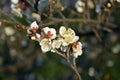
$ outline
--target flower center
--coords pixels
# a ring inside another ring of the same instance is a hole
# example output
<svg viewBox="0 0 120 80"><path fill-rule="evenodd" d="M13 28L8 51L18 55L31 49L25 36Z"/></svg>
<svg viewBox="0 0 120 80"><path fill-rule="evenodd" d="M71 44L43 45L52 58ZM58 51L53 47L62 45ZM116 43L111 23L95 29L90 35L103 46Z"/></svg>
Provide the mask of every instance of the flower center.
<svg viewBox="0 0 120 80"><path fill-rule="evenodd" d="M48 37L52 37L54 35L49 31L48 30L47 35Z"/></svg>
<svg viewBox="0 0 120 80"><path fill-rule="evenodd" d="M73 44L74 48L78 48L77 47L79 44L80 43L76 42Z"/></svg>
<svg viewBox="0 0 120 80"><path fill-rule="evenodd" d="M44 35L42 35L41 34L40 39L43 39L44 37Z"/></svg>
<svg viewBox="0 0 120 80"><path fill-rule="evenodd" d="M33 32L36 32L37 30L36 26L35 28L34 26L32 29Z"/></svg>

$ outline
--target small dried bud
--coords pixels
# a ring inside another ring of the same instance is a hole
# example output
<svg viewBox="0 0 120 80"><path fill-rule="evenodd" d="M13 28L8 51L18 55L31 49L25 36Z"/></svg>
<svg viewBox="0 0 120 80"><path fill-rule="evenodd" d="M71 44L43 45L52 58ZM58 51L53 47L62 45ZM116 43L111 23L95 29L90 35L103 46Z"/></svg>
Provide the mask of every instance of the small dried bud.
<svg viewBox="0 0 120 80"><path fill-rule="evenodd" d="M26 30L26 26L24 25L22 25L22 30Z"/></svg>

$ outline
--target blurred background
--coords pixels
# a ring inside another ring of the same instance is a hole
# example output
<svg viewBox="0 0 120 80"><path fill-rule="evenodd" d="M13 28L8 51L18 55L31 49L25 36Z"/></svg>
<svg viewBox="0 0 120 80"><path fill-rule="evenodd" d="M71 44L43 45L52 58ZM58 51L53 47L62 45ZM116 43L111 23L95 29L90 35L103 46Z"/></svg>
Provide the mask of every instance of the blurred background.
<svg viewBox="0 0 120 80"><path fill-rule="evenodd" d="M38 22L40 27L43 27L48 26L56 28L58 30L60 25L61 26L63 25L69 27L75 30L76 34L80 37L80 41L82 42L83 46L83 55L78 57L76 61L78 69L82 77L82 80L120 80L119 75L120 77L120 20L120 0L1 0L0 3L0 80L75 80L74 78L75 76L73 72L65 60L59 56L50 52L46 53L42 53L40 48L39 43L30 40L27 36L26 31L22 28L27 27L29 27L31 22L35 20Z"/></svg>

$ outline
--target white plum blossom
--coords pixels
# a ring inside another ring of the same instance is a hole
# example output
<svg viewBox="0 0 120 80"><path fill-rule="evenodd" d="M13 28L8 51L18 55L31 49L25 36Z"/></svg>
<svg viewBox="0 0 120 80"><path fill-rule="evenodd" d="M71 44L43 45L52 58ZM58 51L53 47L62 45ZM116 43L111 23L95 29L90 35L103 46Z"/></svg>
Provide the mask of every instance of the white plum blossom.
<svg viewBox="0 0 120 80"><path fill-rule="evenodd" d="M45 27L46 28L43 28L44 33L46 34L44 35L51 39L57 38L56 37L56 30L53 28Z"/></svg>
<svg viewBox="0 0 120 80"><path fill-rule="evenodd" d="M17 16L22 17L23 17L21 8L17 7L17 4L19 4L19 0L11 0L12 5L11 3L11 9L12 11L11 12Z"/></svg>
<svg viewBox="0 0 120 80"><path fill-rule="evenodd" d="M11 4L12 13L16 15L17 16L22 17L23 15L22 16L22 11L19 7L18 9L15 4Z"/></svg>
<svg viewBox="0 0 120 80"><path fill-rule="evenodd" d="M32 22L33 23L29 26L32 28L37 28L38 30L39 27L36 21Z"/></svg>
<svg viewBox="0 0 120 80"><path fill-rule="evenodd" d="M75 35L75 32L70 28L67 29L63 26L61 26L59 31L60 35L64 37L72 35Z"/></svg>
<svg viewBox="0 0 120 80"><path fill-rule="evenodd" d="M84 12L85 4L83 1L79 0L78 0L75 5L76 10L80 13L83 13Z"/></svg>
<svg viewBox="0 0 120 80"><path fill-rule="evenodd" d="M12 2L11 7L12 11L11 12L17 16L22 17L23 17L21 8L19 8L16 6L19 2L19 0L11 0L11 4Z"/></svg>
<svg viewBox="0 0 120 80"><path fill-rule="evenodd" d="M62 41L60 40L53 40L52 45L53 50L54 49L57 48L57 49L61 47L61 45Z"/></svg>
<svg viewBox="0 0 120 80"><path fill-rule="evenodd" d="M57 48L60 45L58 43L56 43L56 41L54 42L54 40L53 39L55 39L56 38L56 30L53 28L46 27L42 29L43 30L43 33L44 35L43 35L45 38L44 38L40 41L41 49L43 52L47 52L51 50L52 46L55 48ZM52 43L52 40L53 40L53 43ZM42 36L41 36L42 37ZM53 44L53 45L52 45Z"/></svg>
<svg viewBox="0 0 120 80"><path fill-rule="evenodd" d="M75 42L74 44L73 42L72 50L73 48L73 53L72 53L75 58L76 58L81 55L82 55L82 46L81 42Z"/></svg>
<svg viewBox="0 0 120 80"><path fill-rule="evenodd" d="M68 36L64 37L63 42L62 46L63 44L63 46L67 46L72 43L76 42L79 38L78 36L72 35L70 36Z"/></svg>
<svg viewBox="0 0 120 80"><path fill-rule="evenodd" d="M41 49L43 52L47 52L51 50L51 40L50 40L46 38L45 38L41 40L39 44L40 44L41 48Z"/></svg>
<svg viewBox="0 0 120 80"><path fill-rule="evenodd" d="M62 26L59 31L60 34L63 39L62 40L62 45L65 46L66 46L77 41L79 38L80 37L76 36L74 31L70 28L66 29L66 28Z"/></svg>
<svg viewBox="0 0 120 80"><path fill-rule="evenodd" d="M29 34L32 34L33 32L36 33L39 28L39 27L36 21L32 22L30 26L27 30L28 35Z"/></svg>
<svg viewBox="0 0 120 80"><path fill-rule="evenodd" d="M43 40L43 35L42 35L38 33L37 34L37 29L38 31L39 27L36 21L35 21L31 23L29 28L27 29L27 33L31 40L35 40L40 41L42 38Z"/></svg>
<svg viewBox="0 0 120 80"><path fill-rule="evenodd" d="M16 4L20 1L18 0L11 0L11 2L14 4Z"/></svg>
<svg viewBox="0 0 120 80"><path fill-rule="evenodd" d="M36 32L39 28L39 27L36 21L32 22L32 24L30 25L30 29L34 32Z"/></svg>

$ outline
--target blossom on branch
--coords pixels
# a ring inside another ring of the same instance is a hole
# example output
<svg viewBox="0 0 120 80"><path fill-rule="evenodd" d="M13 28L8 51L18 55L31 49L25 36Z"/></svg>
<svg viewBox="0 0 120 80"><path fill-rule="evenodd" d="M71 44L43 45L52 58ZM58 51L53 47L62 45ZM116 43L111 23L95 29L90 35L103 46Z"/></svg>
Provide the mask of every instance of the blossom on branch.
<svg viewBox="0 0 120 80"><path fill-rule="evenodd" d="M75 35L75 32L70 28L67 29L63 26L61 26L59 30L60 35L64 37L72 35Z"/></svg>
<svg viewBox="0 0 120 80"><path fill-rule="evenodd" d="M66 29L66 28L62 26L62 28L61 26L59 32L61 36L63 39L62 40L62 44L63 46L67 46L72 43L76 42L79 38L80 37L76 36L74 31L70 28Z"/></svg>
<svg viewBox="0 0 120 80"><path fill-rule="evenodd" d="M42 29L45 34L45 36L46 36L51 39L57 38L56 37L56 30L53 28L46 27Z"/></svg>
<svg viewBox="0 0 120 80"><path fill-rule="evenodd" d="M40 31L39 27L36 21L34 21L27 30L27 34L30 36L32 40L35 40L39 42L39 44L41 47L42 52L45 52L43 53L50 51L55 53L56 49L62 52L66 53L70 52L70 55L72 50L72 55L75 59L76 58L82 54L82 46L81 42L78 42L79 37L77 36L76 35L74 31L75 30L70 29L72 28L67 28L63 26L61 26L59 30L59 34L57 36L56 31L54 28L52 28L46 27L42 28L40 32L41 32L41 34L37 33L38 28ZM68 51L67 49L69 48L70 50Z"/></svg>
<svg viewBox="0 0 120 80"><path fill-rule="evenodd" d="M19 0L11 0L11 4L12 2L11 7L12 11L11 12L16 15L20 17L23 17L21 8L17 7L17 5L19 2Z"/></svg>
<svg viewBox="0 0 120 80"><path fill-rule="evenodd" d="M30 30L34 31L32 32L37 32L37 31L39 28L38 24L37 24L35 20L30 26Z"/></svg>
<svg viewBox="0 0 120 80"><path fill-rule="evenodd" d="M78 0L75 5L76 10L80 13L83 13L85 8L85 3L83 1L79 0Z"/></svg>
<svg viewBox="0 0 120 80"><path fill-rule="evenodd" d="M61 45L62 41L59 39L55 40L53 40L52 44L52 48L54 49L58 48L57 49L61 47Z"/></svg>
<svg viewBox="0 0 120 80"><path fill-rule="evenodd" d="M41 48L41 49L43 52L47 52L51 50L51 41L52 40L45 38L41 40L39 44L40 44Z"/></svg>
<svg viewBox="0 0 120 80"><path fill-rule="evenodd" d="M82 55L82 46L81 42L74 42L72 46L73 52L73 56L76 58L81 55Z"/></svg>

